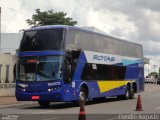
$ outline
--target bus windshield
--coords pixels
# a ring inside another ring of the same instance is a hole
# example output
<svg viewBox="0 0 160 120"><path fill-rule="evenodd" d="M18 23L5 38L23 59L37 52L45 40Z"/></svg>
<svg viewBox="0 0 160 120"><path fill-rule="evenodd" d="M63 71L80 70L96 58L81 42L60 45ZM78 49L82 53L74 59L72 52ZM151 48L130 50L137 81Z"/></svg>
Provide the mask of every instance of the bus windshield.
<svg viewBox="0 0 160 120"><path fill-rule="evenodd" d="M65 29L59 28L55 29L51 29L39 30L28 31L24 32L24 34L21 42L19 51L21 52L24 51L33 51L50 50L57 50L64 49L64 39Z"/></svg>
<svg viewBox="0 0 160 120"><path fill-rule="evenodd" d="M18 66L18 72L17 76L18 80L25 81L45 81L61 79L62 77L62 66L63 56L41 56L39 57L27 57L19 59Z"/></svg>

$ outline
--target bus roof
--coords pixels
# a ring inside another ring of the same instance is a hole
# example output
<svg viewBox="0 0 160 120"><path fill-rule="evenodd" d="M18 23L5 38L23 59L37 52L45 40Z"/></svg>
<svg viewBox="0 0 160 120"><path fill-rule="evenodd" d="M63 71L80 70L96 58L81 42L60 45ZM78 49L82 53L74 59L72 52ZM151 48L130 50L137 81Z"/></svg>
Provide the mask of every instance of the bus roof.
<svg viewBox="0 0 160 120"><path fill-rule="evenodd" d="M92 31L82 28L73 26L63 25L48 25L46 26L33 27L29 29L24 30L26 31L39 30L52 29L61 28L69 30L71 29L72 30L76 30L89 33L94 34L101 36L112 38L116 40L118 40L126 42L133 44L135 44L141 46L143 45L134 42L128 41L124 39L119 38L109 35L96 32Z"/></svg>

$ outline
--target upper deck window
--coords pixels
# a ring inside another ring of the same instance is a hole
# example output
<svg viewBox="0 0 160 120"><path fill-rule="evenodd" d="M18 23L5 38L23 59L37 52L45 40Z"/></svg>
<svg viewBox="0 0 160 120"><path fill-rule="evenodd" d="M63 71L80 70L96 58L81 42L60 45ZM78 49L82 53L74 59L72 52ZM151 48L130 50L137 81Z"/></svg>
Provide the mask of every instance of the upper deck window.
<svg viewBox="0 0 160 120"><path fill-rule="evenodd" d="M27 31L24 33L20 46L20 51L33 51L50 50L57 50L64 49L64 41L65 29L59 28L55 29L49 29L41 30Z"/></svg>

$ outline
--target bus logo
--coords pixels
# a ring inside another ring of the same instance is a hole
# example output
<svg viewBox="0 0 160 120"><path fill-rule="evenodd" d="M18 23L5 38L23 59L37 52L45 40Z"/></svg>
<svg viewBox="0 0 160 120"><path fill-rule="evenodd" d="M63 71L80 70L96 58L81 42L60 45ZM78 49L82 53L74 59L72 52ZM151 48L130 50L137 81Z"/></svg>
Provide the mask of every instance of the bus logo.
<svg viewBox="0 0 160 120"><path fill-rule="evenodd" d="M60 85L60 82L55 82L51 83L48 83L48 86L51 86Z"/></svg>
<svg viewBox="0 0 160 120"><path fill-rule="evenodd" d="M104 56L100 55L101 56L97 55L94 55L93 58L93 60L103 61L107 61L114 62L115 61L115 57Z"/></svg>

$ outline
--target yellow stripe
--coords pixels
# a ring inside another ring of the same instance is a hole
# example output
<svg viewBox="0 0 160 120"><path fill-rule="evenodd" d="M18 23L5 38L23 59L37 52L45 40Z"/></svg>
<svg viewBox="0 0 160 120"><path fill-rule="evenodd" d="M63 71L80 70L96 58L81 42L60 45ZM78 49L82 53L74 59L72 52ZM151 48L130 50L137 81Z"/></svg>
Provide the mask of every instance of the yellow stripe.
<svg viewBox="0 0 160 120"><path fill-rule="evenodd" d="M98 81L98 85L101 93L106 92L113 89L126 85L128 82L134 82L132 81L127 81L125 80L121 81L123 80L119 81L115 80L116 81Z"/></svg>

